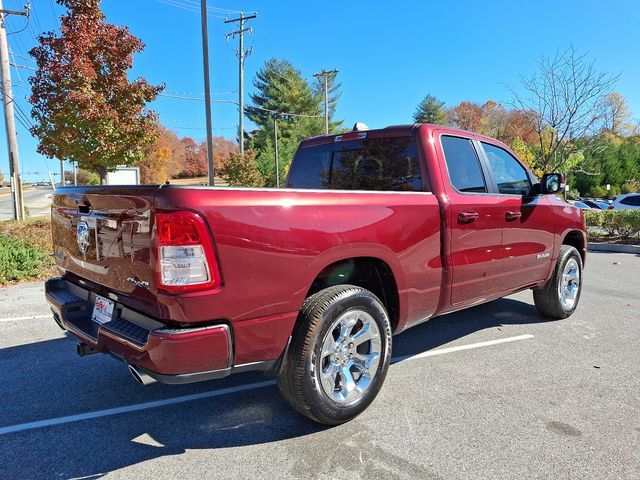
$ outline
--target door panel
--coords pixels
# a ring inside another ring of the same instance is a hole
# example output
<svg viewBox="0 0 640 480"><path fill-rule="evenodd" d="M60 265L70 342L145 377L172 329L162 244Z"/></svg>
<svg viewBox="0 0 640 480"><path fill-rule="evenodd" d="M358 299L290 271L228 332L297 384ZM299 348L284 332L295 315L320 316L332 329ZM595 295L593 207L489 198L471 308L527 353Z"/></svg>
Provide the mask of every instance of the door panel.
<svg viewBox="0 0 640 480"><path fill-rule="evenodd" d="M499 282L501 291L517 289L522 286L544 280L547 276L553 255L554 231L553 211L549 199L541 195L533 198L506 196L501 199L502 222L502 242L505 274L501 278ZM521 212L521 217L508 220L508 212Z"/></svg>
<svg viewBox="0 0 640 480"><path fill-rule="evenodd" d="M487 175L478 157L477 146L470 138L445 134L439 137L442 149L438 149L442 164L446 166L444 173L450 179L444 183L449 202L447 218L450 231L449 260L451 271L451 304L476 303L488 298L497 291L496 277L500 275L502 269L501 250L501 235L502 227L500 218L501 210L499 197L488 192Z"/></svg>
<svg viewBox="0 0 640 480"><path fill-rule="evenodd" d="M502 251L504 272L500 275L497 285L500 292L513 290L545 279L549 271L551 259L553 255L554 235L554 225L553 212L548 198L541 195L532 196L531 176L517 158L503 148L483 141L480 147L489 171L493 190L500 196L500 223L502 230Z"/></svg>
<svg viewBox="0 0 640 480"><path fill-rule="evenodd" d="M501 237L500 206L499 199L491 195L458 195L450 195L451 201L451 252L452 274L451 303L456 304L484 299L497 291L496 277L500 275L502 270L501 249ZM460 214L476 213L478 218L472 221L464 220Z"/></svg>

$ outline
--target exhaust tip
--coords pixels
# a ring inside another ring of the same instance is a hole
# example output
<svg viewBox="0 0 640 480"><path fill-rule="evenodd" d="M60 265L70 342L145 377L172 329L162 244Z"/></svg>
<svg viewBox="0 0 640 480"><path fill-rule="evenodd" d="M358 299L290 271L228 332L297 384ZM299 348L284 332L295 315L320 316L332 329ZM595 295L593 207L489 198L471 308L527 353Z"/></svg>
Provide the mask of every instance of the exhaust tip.
<svg viewBox="0 0 640 480"><path fill-rule="evenodd" d="M147 374L142 370L132 365L128 365L129 371L134 380L143 385L147 385L151 384L156 383L156 380Z"/></svg>

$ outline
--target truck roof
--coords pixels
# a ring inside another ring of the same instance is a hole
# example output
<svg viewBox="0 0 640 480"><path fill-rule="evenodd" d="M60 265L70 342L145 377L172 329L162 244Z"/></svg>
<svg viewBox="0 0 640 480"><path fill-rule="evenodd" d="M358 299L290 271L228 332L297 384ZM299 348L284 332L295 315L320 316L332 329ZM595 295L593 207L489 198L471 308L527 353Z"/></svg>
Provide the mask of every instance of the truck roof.
<svg viewBox="0 0 640 480"><path fill-rule="evenodd" d="M336 137L349 137L343 139L357 139L359 134L365 134L361 137L372 138L395 137L409 136L412 135L415 129L419 127L425 128L430 131L436 129L476 136L486 138L492 142L496 142L496 140L477 133L464 130L453 127L433 124L413 123L415 124L393 125L383 128L358 131L352 131L341 133L315 136L302 140L300 147L302 148L331 143L336 141Z"/></svg>

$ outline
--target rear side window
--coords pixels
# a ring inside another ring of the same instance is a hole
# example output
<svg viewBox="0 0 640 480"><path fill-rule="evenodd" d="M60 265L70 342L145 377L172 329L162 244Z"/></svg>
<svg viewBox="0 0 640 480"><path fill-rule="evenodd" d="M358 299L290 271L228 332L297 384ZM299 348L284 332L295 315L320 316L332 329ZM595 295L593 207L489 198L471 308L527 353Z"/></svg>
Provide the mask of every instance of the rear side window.
<svg viewBox="0 0 640 480"><path fill-rule="evenodd" d="M476 152L470 140L465 138L450 136L442 136L441 141L444 153L446 163L452 185L459 191L465 193L487 193L486 184Z"/></svg>
<svg viewBox="0 0 640 480"><path fill-rule="evenodd" d="M619 201L621 202L619 203L631 206L640 206L640 196L628 196Z"/></svg>
<svg viewBox="0 0 640 480"><path fill-rule="evenodd" d="M288 188L330 189L384 191L422 191L422 182L416 146L414 137L396 137L394 138L376 138L327 144L299 149L294 159L288 179Z"/></svg>
<svg viewBox="0 0 640 480"><path fill-rule="evenodd" d="M528 195L531 191L531 185L529 177L525 169L513 156L503 149L487 143L482 143L498 187L499 193L503 194L522 195Z"/></svg>

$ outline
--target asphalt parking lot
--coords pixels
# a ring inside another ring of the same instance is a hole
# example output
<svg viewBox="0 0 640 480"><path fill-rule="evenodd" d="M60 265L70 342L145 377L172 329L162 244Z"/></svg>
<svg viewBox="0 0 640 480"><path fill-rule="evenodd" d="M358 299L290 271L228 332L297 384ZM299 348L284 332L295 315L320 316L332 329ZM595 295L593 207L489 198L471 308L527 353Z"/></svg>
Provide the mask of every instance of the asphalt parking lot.
<svg viewBox="0 0 640 480"><path fill-rule="evenodd" d="M272 380L259 374L240 375L215 382L183 386L136 385L124 365L104 355L78 358L74 343L48 318L40 284L0 289L0 478L7 478L287 478L417 478L424 479L513 478L640 479L640 255L591 253L588 259L585 284L577 313L565 321L548 321L537 314L529 291L465 311L434 319L394 338L394 360L382 391L370 408L353 422L334 428L321 427L294 413L281 398Z"/></svg>

